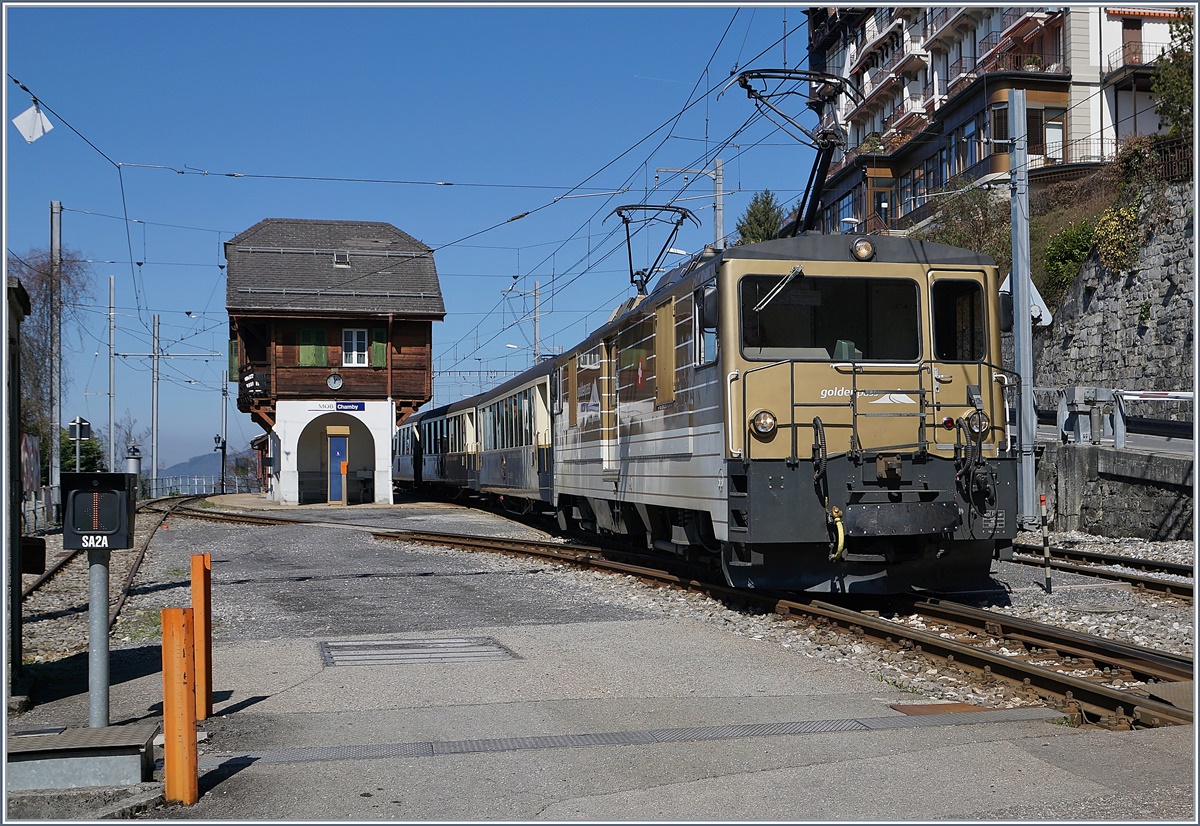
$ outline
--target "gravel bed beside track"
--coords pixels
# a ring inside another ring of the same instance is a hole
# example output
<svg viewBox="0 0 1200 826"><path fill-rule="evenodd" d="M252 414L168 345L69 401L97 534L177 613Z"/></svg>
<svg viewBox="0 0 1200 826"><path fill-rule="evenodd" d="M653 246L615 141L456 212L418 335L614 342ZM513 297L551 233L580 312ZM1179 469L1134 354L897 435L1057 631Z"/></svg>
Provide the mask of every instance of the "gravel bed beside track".
<svg viewBox="0 0 1200 826"><path fill-rule="evenodd" d="M555 587L574 600L635 610L650 616L683 617L705 621L735 634L794 651L799 656L825 658L863 670L892 685L929 697L993 707L1007 707L1040 702L1034 694L1023 694L1000 682L981 686L977 678L902 652L891 652L835 632L806 627L795 620L741 611L701 594L659 589L635 579L497 555L413 546L413 552L469 558L471 568L555 577ZM1194 605L1179 600L1136 593L1124 587L1077 575L1054 572L1051 593L1045 593L1041 569L999 562L993 564L993 578L1004 585L1004 594L974 601L964 594L950 598L1010 614L1160 649L1191 654L1194 647ZM87 651L87 566L77 561L25 604L24 642L27 662L50 662ZM178 552L158 553L153 543L110 639L111 648L144 646L158 640L160 608L187 603L188 559ZM1151 542L1107 539L1077 534L1053 534L1052 545L1074 543L1109 552L1193 563L1194 551L1190 542ZM428 529L471 532L469 512L453 511L429 519ZM47 558L52 560L61 544L61 535L47 536ZM110 583L115 596L126 575L114 565ZM344 516L357 522L371 521L372 512L358 511ZM139 528L153 524L154 514L139 515ZM185 528L183 518L170 518L167 527ZM514 536L533 533L516 525ZM1039 535L1020 539L1040 543ZM213 617L219 632L221 617Z"/></svg>

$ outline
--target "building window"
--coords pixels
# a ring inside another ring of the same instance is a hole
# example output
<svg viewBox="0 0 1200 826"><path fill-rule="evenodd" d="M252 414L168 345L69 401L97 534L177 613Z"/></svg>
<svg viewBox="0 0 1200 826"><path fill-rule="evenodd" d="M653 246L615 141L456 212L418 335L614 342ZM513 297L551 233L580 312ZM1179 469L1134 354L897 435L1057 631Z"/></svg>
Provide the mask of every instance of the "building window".
<svg viewBox="0 0 1200 826"><path fill-rule="evenodd" d="M1007 103L992 104L991 111L991 139L993 146L993 152L1007 152L1007 146L998 148L997 144L1006 143L1010 140L1008 117L1008 108Z"/></svg>
<svg viewBox="0 0 1200 826"><path fill-rule="evenodd" d="M368 366L369 360L368 331L364 329L354 328L343 329L342 351L343 359L342 365L347 367L362 366Z"/></svg>
<svg viewBox="0 0 1200 826"><path fill-rule="evenodd" d="M350 268L351 264L350 265L349 253L346 251L334 251L334 266L341 268Z"/></svg>

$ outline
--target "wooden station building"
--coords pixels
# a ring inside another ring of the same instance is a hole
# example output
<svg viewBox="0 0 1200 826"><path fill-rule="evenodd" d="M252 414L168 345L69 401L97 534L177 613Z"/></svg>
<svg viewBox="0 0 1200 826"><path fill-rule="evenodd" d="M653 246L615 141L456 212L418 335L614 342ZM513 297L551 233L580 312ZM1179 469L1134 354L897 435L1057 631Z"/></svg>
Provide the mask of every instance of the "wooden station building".
<svg viewBox="0 0 1200 826"><path fill-rule="evenodd" d="M225 243L227 278L226 304L230 319L230 381L238 381L237 405L267 433L261 449L270 499L281 502L391 502L391 441L397 425L432 397L432 322L444 319L444 305L431 248L390 224L379 222L267 218Z"/></svg>

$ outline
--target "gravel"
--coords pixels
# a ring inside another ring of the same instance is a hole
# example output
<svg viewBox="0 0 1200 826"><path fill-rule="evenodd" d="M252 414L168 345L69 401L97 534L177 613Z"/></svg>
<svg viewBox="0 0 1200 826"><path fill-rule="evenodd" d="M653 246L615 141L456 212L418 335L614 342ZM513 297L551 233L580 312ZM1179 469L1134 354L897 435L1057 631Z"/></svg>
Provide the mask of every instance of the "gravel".
<svg viewBox="0 0 1200 826"><path fill-rule="evenodd" d="M881 681L926 697L999 708L1040 703L1038 698L997 681L982 685L978 678L903 652L896 652L829 630L808 626L801 621L741 610L702 594L656 588L632 577L577 569L554 563L537 563L538 576L554 577L554 586L578 601L635 610L647 615L707 622L728 632L792 651L798 656L831 660L873 674ZM1194 651L1194 607L1190 602L1139 592L1090 577L1054 572L1050 594L1046 592L1042 569L1011 563L994 562L992 576L1004 589L987 595L960 595L954 598L1007 614L1188 655ZM52 662L87 650L87 565L78 559L25 604L24 646L27 662ZM158 635L158 609L168 588L185 587L189 575L182 557L161 558L152 547L110 639L112 649L146 644ZM1073 534L1052 534L1051 543L1143 557L1194 563L1194 549L1191 542L1151 542ZM501 555L470 553L472 567L484 570L530 572L530 561ZM467 532L471 520L454 520L448 512L437 528ZM125 581L114 554L114 572L110 582L115 595ZM47 536L47 559L53 559L61 546L61 536ZM420 552L464 556L469 552L427 547ZM1040 545L1040 534L1017 539ZM138 516L139 528L153 524L148 516ZM369 513L356 512L355 521L372 518Z"/></svg>

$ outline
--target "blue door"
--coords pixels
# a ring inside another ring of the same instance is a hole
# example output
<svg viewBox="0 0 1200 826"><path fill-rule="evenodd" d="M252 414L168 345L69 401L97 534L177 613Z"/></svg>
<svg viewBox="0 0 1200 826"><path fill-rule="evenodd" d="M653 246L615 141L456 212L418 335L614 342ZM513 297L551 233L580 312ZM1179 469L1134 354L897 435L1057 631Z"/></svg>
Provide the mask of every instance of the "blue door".
<svg viewBox="0 0 1200 826"><path fill-rule="evenodd" d="M348 436L332 436L328 437L328 457L329 489L328 502L341 502L343 498L343 485L342 466L347 460Z"/></svg>

